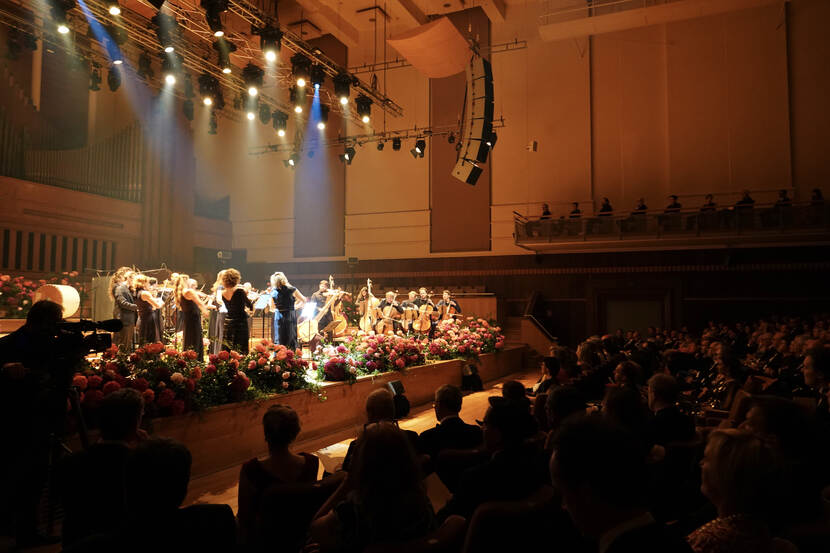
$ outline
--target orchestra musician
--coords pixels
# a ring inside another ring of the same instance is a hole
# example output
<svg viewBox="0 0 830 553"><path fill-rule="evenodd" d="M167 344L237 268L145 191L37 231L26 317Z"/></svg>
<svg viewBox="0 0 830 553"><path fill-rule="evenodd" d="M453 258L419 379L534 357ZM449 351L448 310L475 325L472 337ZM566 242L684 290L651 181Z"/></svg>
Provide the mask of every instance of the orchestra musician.
<svg viewBox="0 0 830 553"><path fill-rule="evenodd" d="M315 303L314 318L318 315L320 311L325 305L328 300L330 295L329 286L329 281L325 279L320 281L318 290L311 295L310 301ZM321 333L333 320L332 310L328 309L326 313L318 320L318 328Z"/></svg>
<svg viewBox="0 0 830 553"><path fill-rule="evenodd" d="M205 306L196 288L197 282L185 274L179 274L177 278L173 281L175 301L179 312L183 333L183 351L191 350L196 352L200 361L204 359L204 344L202 330L202 316L209 315L209 308ZM206 294L201 295L206 298Z"/></svg>
<svg viewBox="0 0 830 553"><path fill-rule="evenodd" d="M130 267L120 267L113 275L110 281L110 296L114 302L113 317L120 320L123 325L122 330L116 333L113 338L113 342L125 351L130 352L134 349L135 330L138 309L131 290L131 283L133 272Z"/></svg>
<svg viewBox="0 0 830 553"><path fill-rule="evenodd" d="M212 296L211 303L216 308L211 311L208 327L208 335L211 342L210 349L210 353L217 354L221 352L224 334L224 322L227 314L227 310L221 295L224 288L222 280L225 271L222 270L217 273L217 278L211 289Z"/></svg>
<svg viewBox="0 0 830 553"><path fill-rule="evenodd" d="M382 319L385 325L392 324L394 332L397 332L401 327L401 323L400 318L395 317L393 311L395 311L400 315L402 315L404 311L403 307L396 301L396 293L393 291L387 291L383 300L381 300L377 308L383 316L379 315ZM390 308L387 315L386 307Z"/></svg>
<svg viewBox="0 0 830 553"><path fill-rule="evenodd" d="M414 291L410 291L407 299L400 303L404 311L403 323L403 330L408 333L412 330L411 326L418 313L418 307L415 302L418 297L418 293Z"/></svg>
<svg viewBox="0 0 830 553"><path fill-rule="evenodd" d="M161 341L157 320L154 316L154 312L164 305L163 301L152 293L149 279L146 275L138 274L132 278L135 302L138 308L138 340L140 345Z"/></svg>
<svg viewBox="0 0 830 553"><path fill-rule="evenodd" d="M439 301L436 307L442 315L442 319L450 318L454 314L459 314L462 312L459 304L456 300L452 298L449 290L444 290L442 294L442 300Z"/></svg>
<svg viewBox="0 0 830 553"><path fill-rule="evenodd" d="M432 307L433 312L430 316L430 327L428 333L430 339L434 336L434 332L436 324L435 319L437 309L425 287L421 287L419 290L419 295L414 302L419 309L424 305L428 305Z"/></svg>
<svg viewBox="0 0 830 553"><path fill-rule="evenodd" d="M253 304L240 284L241 274L237 269L226 269L223 274L222 279L223 289L221 293L222 300L227 310L224 326L224 342L222 346L222 350L233 350L241 354L247 354L249 350L249 331L246 308L252 310Z"/></svg>
<svg viewBox="0 0 830 553"><path fill-rule="evenodd" d="M289 283L283 272L275 272L271 277L272 291L271 295L274 314L274 329L275 343L281 344L290 349L294 350L298 349L297 330L297 316L294 303L299 302L300 306L307 301L304 295Z"/></svg>

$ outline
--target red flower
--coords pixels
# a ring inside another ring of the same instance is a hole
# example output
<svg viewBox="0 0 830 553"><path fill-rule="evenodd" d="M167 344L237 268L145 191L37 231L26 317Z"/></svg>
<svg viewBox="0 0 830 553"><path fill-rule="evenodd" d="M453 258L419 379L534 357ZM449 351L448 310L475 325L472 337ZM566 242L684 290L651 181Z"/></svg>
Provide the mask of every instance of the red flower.
<svg viewBox="0 0 830 553"><path fill-rule="evenodd" d="M227 351L223 350L218 354L218 358L223 361L227 361L230 357L230 353Z"/></svg>
<svg viewBox="0 0 830 553"><path fill-rule="evenodd" d="M170 388L166 388L160 392L158 396L157 403L160 407L165 408L171 406L175 398L175 393Z"/></svg>
<svg viewBox="0 0 830 553"><path fill-rule="evenodd" d="M137 391L142 392L148 389L149 385L148 381L145 379L140 377L135 379L131 382L130 386Z"/></svg>
<svg viewBox="0 0 830 553"><path fill-rule="evenodd" d="M72 381L72 385L78 388L83 391L87 389L88 383L86 376L79 375L75 375Z"/></svg>
<svg viewBox="0 0 830 553"><path fill-rule="evenodd" d="M95 389L93 390L88 390L84 395L83 401L83 405L88 408L93 409L98 406L98 405L104 396L103 391Z"/></svg>
<svg viewBox="0 0 830 553"><path fill-rule="evenodd" d="M171 402L170 410L172 415L181 415L185 410L185 402L182 400L175 400Z"/></svg>
<svg viewBox="0 0 830 553"><path fill-rule="evenodd" d="M129 360L131 363L135 363L139 361L140 359L140 355L136 353L134 353L129 356Z"/></svg>
<svg viewBox="0 0 830 553"><path fill-rule="evenodd" d="M167 355L169 357L176 357L178 356L178 352L174 349L173 348L169 348L165 350L165 355Z"/></svg>
<svg viewBox="0 0 830 553"><path fill-rule="evenodd" d="M164 380L168 379L170 376L170 372L166 367L162 366L158 366L155 371L156 373L157 378Z"/></svg>
<svg viewBox="0 0 830 553"><path fill-rule="evenodd" d="M209 354L209 356L208 358L210 363L215 364L218 360L218 356L215 354Z"/></svg>
<svg viewBox="0 0 830 553"><path fill-rule="evenodd" d="M142 397L145 403L145 404L149 404L153 402L155 398L155 394L153 390L151 389L147 389L142 392Z"/></svg>
<svg viewBox="0 0 830 553"><path fill-rule="evenodd" d="M264 357L260 357L257 361L256 363L260 366L264 366L267 362L267 359ZM253 367L248 367L251 368Z"/></svg>
<svg viewBox="0 0 830 553"><path fill-rule="evenodd" d="M230 361L229 364L234 370L238 369L239 365L239 361L235 359L234 359Z"/></svg>
<svg viewBox="0 0 830 553"><path fill-rule="evenodd" d="M212 364L208 364L205 368L205 374L214 374L218 371L217 370L216 366Z"/></svg>
<svg viewBox="0 0 830 553"><path fill-rule="evenodd" d="M402 369L405 367L405 363L403 358L399 358L395 361L395 365L400 369Z"/></svg>
<svg viewBox="0 0 830 553"><path fill-rule="evenodd" d="M188 392L192 392L195 391L196 386L196 382L193 378L189 378L184 381L184 385Z"/></svg>
<svg viewBox="0 0 830 553"><path fill-rule="evenodd" d="M177 367L182 368L186 367L186 361L183 359L178 359L176 362Z"/></svg>
<svg viewBox="0 0 830 553"><path fill-rule="evenodd" d="M103 395L107 395L120 389L121 389L121 385L113 380L106 383L103 387Z"/></svg>
<svg viewBox="0 0 830 553"><path fill-rule="evenodd" d="M192 350L189 350L183 353L190 360L196 360L198 357L198 353Z"/></svg>
<svg viewBox="0 0 830 553"><path fill-rule="evenodd" d="M117 364L113 362L109 362L105 364L105 371L111 371L111 372L115 373L117 372L119 368L118 364Z"/></svg>
<svg viewBox="0 0 830 553"><path fill-rule="evenodd" d="M197 380L201 379L202 375L201 369L198 367L194 367L191 373L193 380Z"/></svg>
<svg viewBox="0 0 830 553"><path fill-rule="evenodd" d="M93 375L88 377L87 382L88 380L88 387L91 389L96 389L101 387L103 380L99 375Z"/></svg>
<svg viewBox="0 0 830 553"><path fill-rule="evenodd" d="M253 360L251 360L248 364L248 370L252 370L257 368L257 362Z"/></svg>
<svg viewBox="0 0 830 553"><path fill-rule="evenodd" d="M233 350L230 351L230 356L233 360L237 360L241 359L241 355L237 352Z"/></svg>

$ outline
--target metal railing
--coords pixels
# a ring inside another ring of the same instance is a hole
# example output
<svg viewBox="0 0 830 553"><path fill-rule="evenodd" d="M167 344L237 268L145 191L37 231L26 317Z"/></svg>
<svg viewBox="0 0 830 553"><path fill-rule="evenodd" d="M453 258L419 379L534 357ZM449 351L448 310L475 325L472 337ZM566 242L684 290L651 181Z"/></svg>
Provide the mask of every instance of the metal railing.
<svg viewBox="0 0 830 553"><path fill-rule="evenodd" d="M541 12L539 18L539 25L546 25L621 12L629 10L683 1L682 0L572 0L544 0L541 5Z"/></svg>
<svg viewBox="0 0 830 553"><path fill-rule="evenodd" d="M573 218L545 219L538 217L528 217L514 212L515 241L518 245L551 242L575 242L584 241L661 239L682 237L735 236L776 233L830 231L830 203L802 203L785 206L769 204L750 207L733 207L708 210L692 209L669 213L664 212L616 213L612 212L605 216L593 216Z"/></svg>

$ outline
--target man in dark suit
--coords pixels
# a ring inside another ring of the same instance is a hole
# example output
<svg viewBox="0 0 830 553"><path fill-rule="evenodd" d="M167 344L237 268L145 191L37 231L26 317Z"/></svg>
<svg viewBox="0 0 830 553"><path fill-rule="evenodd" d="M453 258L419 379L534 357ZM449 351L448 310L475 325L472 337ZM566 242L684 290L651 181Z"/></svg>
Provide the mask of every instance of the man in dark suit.
<svg viewBox="0 0 830 553"><path fill-rule="evenodd" d="M483 438L482 429L478 426L465 423L459 416L462 405L462 391L454 385L443 385L435 393L434 408L438 425L421 433L418 442L418 451L427 454L434 460L441 451L448 449L472 449L481 445Z"/></svg>
<svg viewBox="0 0 830 553"><path fill-rule="evenodd" d="M133 297L130 287L130 283L133 273L127 272L123 281L118 284L113 293L115 303L113 313L113 317L118 319L122 322L123 326L122 330L115 334L114 341L119 347L130 353L134 348L134 333L138 315L138 308Z"/></svg>
<svg viewBox="0 0 830 553"><path fill-rule="evenodd" d="M597 553L691 553L691 548L682 536L675 535L664 525L657 523L645 507L645 493L648 471L636 439L625 430L596 415L571 419L565 423L556 437L550 467L552 481L561 494L564 508L568 511L576 526L585 536L597 540Z"/></svg>
<svg viewBox="0 0 830 553"><path fill-rule="evenodd" d="M654 414L653 422L655 443L665 446L667 443L689 441L695 439L695 429L693 420L681 412L676 405L679 392L679 386L675 378L667 374L659 373L652 376L648 382L648 406Z"/></svg>

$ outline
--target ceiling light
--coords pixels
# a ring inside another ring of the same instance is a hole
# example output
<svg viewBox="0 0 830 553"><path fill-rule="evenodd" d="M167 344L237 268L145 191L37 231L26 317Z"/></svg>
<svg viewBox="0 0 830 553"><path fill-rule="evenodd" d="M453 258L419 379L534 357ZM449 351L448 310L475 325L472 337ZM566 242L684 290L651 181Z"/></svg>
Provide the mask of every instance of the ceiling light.
<svg viewBox="0 0 830 553"><path fill-rule="evenodd" d="M58 25L57 29L58 33L62 34L66 34L69 33L69 28L66 24L62 23Z"/></svg>
<svg viewBox="0 0 830 553"><path fill-rule="evenodd" d="M419 138L416 142L414 148L410 152L414 158L423 158L425 151L426 147L426 143L424 139Z"/></svg>
<svg viewBox="0 0 830 553"><path fill-rule="evenodd" d="M320 105L320 120L317 124L317 128L320 130L324 130L328 121L329 112L330 110L329 106L325 105Z"/></svg>
<svg viewBox="0 0 830 553"><path fill-rule="evenodd" d="M258 88L262 88L263 82L264 71L259 67L251 63L249 63L243 68L242 75L243 80L248 91L249 96L254 97L258 94Z"/></svg>
<svg viewBox="0 0 830 553"><path fill-rule="evenodd" d="M108 9L108 13L113 16L117 16L121 14L121 9L119 3L116 1L110 0L106 2L106 4Z"/></svg>
<svg viewBox="0 0 830 553"><path fill-rule="evenodd" d="M224 100L218 79L209 73L202 73L198 78L199 93L205 106L214 106L215 109L222 109L224 106Z"/></svg>
<svg viewBox="0 0 830 553"><path fill-rule="evenodd" d="M217 51L218 57L218 63L224 74L231 74L232 68L230 58L230 54L236 51L236 46L223 38L221 38L213 43L213 48Z"/></svg>
<svg viewBox="0 0 830 553"><path fill-rule="evenodd" d="M246 115L246 116L249 121L253 121L255 118L256 117L254 112L250 111L248 111Z"/></svg>
<svg viewBox="0 0 830 553"><path fill-rule="evenodd" d="M257 96L258 92L258 89L254 86L252 86L248 88L248 95L252 97L253 97Z"/></svg>
<svg viewBox="0 0 830 553"><path fill-rule="evenodd" d="M295 168L297 164L298 164L300 159L300 155L295 152L291 154L291 156L286 160L284 160L284 163L285 167L291 168Z"/></svg>
<svg viewBox="0 0 830 553"><path fill-rule="evenodd" d="M354 159L356 152L353 147L349 146L344 149L344 153L339 156L340 161L345 163L350 166Z"/></svg>
<svg viewBox="0 0 830 553"><path fill-rule="evenodd" d="M203 99L203 104L206 106L211 106L213 102L212 98L209 96L205 96Z"/></svg>
<svg viewBox="0 0 830 553"><path fill-rule="evenodd" d="M174 75L171 73L169 73L165 75L165 82L169 85L173 85L176 83L176 79Z"/></svg>
<svg viewBox="0 0 830 553"><path fill-rule="evenodd" d="M294 106L294 110L296 114L302 113L303 109L302 105L303 99L302 89L298 89L297 87L291 87L289 90L289 95L290 101Z"/></svg>
<svg viewBox="0 0 830 553"><path fill-rule="evenodd" d="M392 141L392 146L394 151L400 151L402 146L402 142L400 137L394 137Z"/></svg>
<svg viewBox="0 0 830 553"><path fill-rule="evenodd" d="M173 47L175 46L169 45L163 48L165 53L170 53L174 52L175 48Z"/></svg>
<svg viewBox="0 0 830 553"><path fill-rule="evenodd" d="M279 137L284 137L286 132L288 119L288 114L285 113L279 110L274 110L271 116L272 118L272 124L277 133Z"/></svg>
<svg viewBox="0 0 830 553"><path fill-rule="evenodd" d="M334 80L334 86L335 94L339 99L341 105L347 105L349 101L350 89L350 85L352 81L352 77L344 72L336 76Z"/></svg>
<svg viewBox="0 0 830 553"><path fill-rule="evenodd" d="M371 111L372 100L363 94L359 94L355 100L357 108L357 114L361 119L363 123L369 123L370 119Z"/></svg>
<svg viewBox="0 0 830 553"><path fill-rule="evenodd" d="M491 132L490 138L486 140L486 145L492 150L494 147L496 143L498 138L496 133L495 132Z"/></svg>
<svg viewBox="0 0 830 553"><path fill-rule="evenodd" d="M292 71L297 85L302 88L306 86L307 81L310 77L310 72L311 62L306 56L300 53L297 53L291 57Z"/></svg>
<svg viewBox="0 0 830 553"><path fill-rule="evenodd" d="M169 53L174 52L174 43L178 35L178 24L175 18L167 14L159 12L150 20L155 26L156 36L164 52Z"/></svg>
<svg viewBox="0 0 830 553"><path fill-rule="evenodd" d="M267 61L272 62L276 61L279 52L281 48L281 42L283 34L278 28L269 25L259 30L261 48Z"/></svg>
<svg viewBox="0 0 830 553"><path fill-rule="evenodd" d="M315 89L319 89L324 83L325 77L325 73L321 66L315 64L310 71L310 80L312 84Z"/></svg>
<svg viewBox="0 0 830 553"><path fill-rule="evenodd" d="M221 14L228 9L228 0L201 0L200 5L205 11L205 15L206 21L210 29L213 33L215 37L220 37L224 36L224 30L221 18Z"/></svg>
<svg viewBox="0 0 830 553"><path fill-rule="evenodd" d="M272 50L268 50L266 51L265 52L265 57L266 61L272 63L277 60L277 56L276 51Z"/></svg>
<svg viewBox="0 0 830 553"><path fill-rule="evenodd" d="M67 12L75 7L75 0L57 0L51 8L50 13L52 18L55 22L58 33L63 34L67 34L70 30L67 17Z"/></svg>

